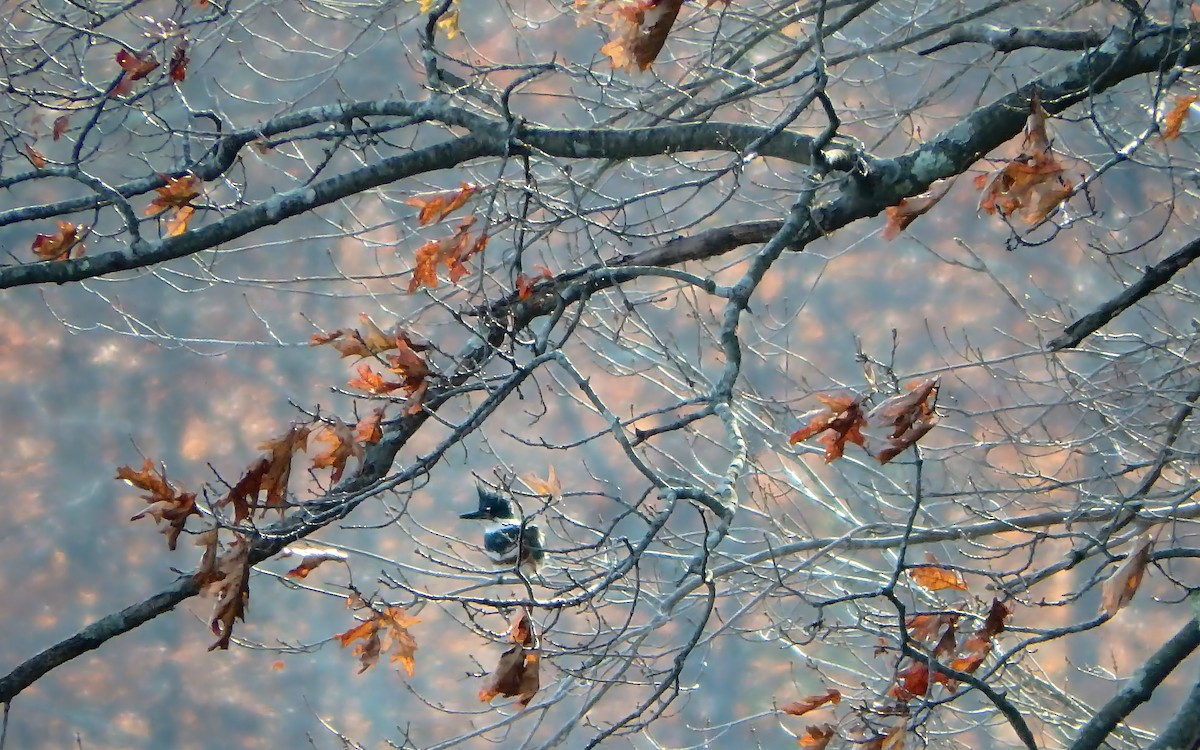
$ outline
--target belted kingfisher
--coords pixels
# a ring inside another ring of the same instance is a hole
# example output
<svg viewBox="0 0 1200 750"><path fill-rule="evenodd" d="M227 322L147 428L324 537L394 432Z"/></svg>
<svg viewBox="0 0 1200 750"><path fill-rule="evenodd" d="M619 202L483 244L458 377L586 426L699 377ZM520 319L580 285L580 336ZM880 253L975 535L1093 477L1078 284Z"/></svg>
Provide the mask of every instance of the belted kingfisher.
<svg viewBox="0 0 1200 750"><path fill-rule="evenodd" d="M514 513L512 501L477 484L479 507L477 511L461 514L460 518L486 521L487 525L484 532L483 550L496 566L510 566L519 561L519 565L532 573L537 571L545 556L542 532L536 525L526 522L522 526L522 519Z"/></svg>

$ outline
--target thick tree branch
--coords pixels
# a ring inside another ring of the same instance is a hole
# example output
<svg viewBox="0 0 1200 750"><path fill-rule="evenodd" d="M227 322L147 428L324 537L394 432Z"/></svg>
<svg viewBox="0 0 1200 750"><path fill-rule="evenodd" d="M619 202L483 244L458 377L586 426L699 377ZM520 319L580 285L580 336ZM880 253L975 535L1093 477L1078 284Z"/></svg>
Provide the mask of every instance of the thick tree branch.
<svg viewBox="0 0 1200 750"><path fill-rule="evenodd" d="M1200 238L1194 240L1153 266L1147 267L1142 277L1134 284L1069 325L1062 334L1051 340L1047 345L1047 350L1052 352L1075 347L1087 337L1166 283L1200 256Z"/></svg>
<svg viewBox="0 0 1200 750"><path fill-rule="evenodd" d="M1075 31L1038 27L1000 27L987 24L954 26L945 40L918 53L922 55L928 55L958 44L971 43L988 45L997 51L1006 53L1029 47L1034 47L1067 51L1079 51L1093 48L1102 44L1108 34L1107 30L1092 29Z"/></svg>
<svg viewBox="0 0 1200 750"><path fill-rule="evenodd" d="M1068 750L1093 750L1102 747L1109 734L1137 707L1148 700L1154 692L1178 665L1200 645L1200 627L1193 618L1173 637L1145 662L1113 698L1100 708L1089 722L1082 727Z"/></svg>

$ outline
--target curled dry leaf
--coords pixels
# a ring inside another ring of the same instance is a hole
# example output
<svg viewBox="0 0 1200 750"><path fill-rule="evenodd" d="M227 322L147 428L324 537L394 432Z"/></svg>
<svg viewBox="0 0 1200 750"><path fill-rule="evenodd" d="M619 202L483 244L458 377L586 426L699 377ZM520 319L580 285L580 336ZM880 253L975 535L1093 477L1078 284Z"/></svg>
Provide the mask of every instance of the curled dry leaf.
<svg viewBox="0 0 1200 750"><path fill-rule="evenodd" d="M420 622L419 618L409 616L402 608L389 606L382 610L370 609L370 618L347 631L336 636L343 648L355 642L354 654L360 659L360 674L377 664L380 654L392 650L391 662L399 662L410 678L415 674L415 652L419 646L407 628Z"/></svg>
<svg viewBox="0 0 1200 750"><path fill-rule="evenodd" d="M1101 601L1099 611L1111 617L1130 602L1138 590L1149 561L1149 554L1153 541L1149 535L1143 535L1137 541L1127 557L1116 571L1104 584L1101 591Z"/></svg>
<svg viewBox="0 0 1200 750"><path fill-rule="evenodd" d="M42 169L46 164L46 157L42 154L30 144L26 143L24 146L25 153L30 162L35 169Z"/></svg>
<svg viewBox="0 0 1200 750"><path fill-rule="evenodd" d="M612 39L601 48L600 52L610 57L613 68L629 70L636 68L640 70L648 69L662 49L682 7L682 0L622 0L613 6L611 26L613 33Z"/></svg>
<svg viewBox="0 0 1200 750"><path fill-rule="evenodd" d="M817 394L817 398L827 406L823 409L813 411L802 416L800 420L809 419L809 424L791 434L788 443L793 444L800 442L820 433L826 433L819 441L826 446L825 459L827 463L843 456L846 441L865 446L865 437L860 430L867 424L862 408L861 398L856 396Z"/></svg>
<svg viewBox="0 0 1200 750"><path fill-rule="evenodd" d="M167 480L165 469L156 469L151 459L146 459L141 471L135 471L129 466L118 467L116 478L146 492L142 496L149 504L147 508L130 519L132 521L150 516L163 525L160 531L166 535L169 549L175 550L179 535L185 530L187 519L191 516L200 514L195 502L196 494L183 492L173 484Z"/></svg>
<svg viewBox="0 0 1200 750"><path fill-rule="evenodd" d="M217 503L218 507L234 505L234 523L240 523L261 508L264 512L274 507L283 513L287 506L287 489L290 478L292 455L306 449L311 426L307 424L293 424L285 434L278 439L264 442L259 447L268 452L251 464L237 484L232 487L225 497ZM261 506L257 500L260 493L266 493L266 501Z"/></svg>
<svg viewBox="0 0 1200 750"><path fill-rule="evenodd" d="M866 422L874 426L892 430L883 441L887 444L880 446L874 445L867 448L881 464L885 464L915 444L939 422L935 412L937 397L941 378L931 378L908 384L908 392L894 396L880 403L865 418Z"/></svg>
<svg viewBox="0 0 1200 750"><path fill-rule="evenodd" d="M965 581L958 572L939 565L937 559L930 553L926 553L926 559L927 565L915 566L909 569L908 573L918 585L930 591L938 591L948 589L964 591L969 591Z"/></svg>
<svg viewBox="0 0 1200 750"><path fill-rule="evenodd" d="M66 132L69 126L69 118L65 115L57 117L53 122L52 133L52 139L57 142Z"/></svg>
<svg viewBox="0 0 1200 750"><path fill-rule="evenodd" d="M343 475L349 458L361 458L364 450L357 440L355 429L335 417L332 423L320 426L315 439L328 445L327 449L313 458L312 465L314 469L332 468L331 481L338 482Z"/></svg>
<svg viewBox="0 0 1200 750"><path fill-rule="evenodd" d="M916 219L929 211L947 195L953 183L953 179L945 182L942 186L930 191L924 196L902 199L897 205L888 207L885 212L888 219L882 234L883 238L889 241L894 239Z"/></svg>
<svg viewBox="0 0 1200 750"><path fill-rule="evenodd" d="M407 290L411 293L422 287L437 288L438 284L437 270L439 265L445 265L449 272L449 279L453 284L471 272L464 262L485 248L488 240L488 233L482 233L472 241L470 231L475 222L475 216L469 215L461 220L453 235L441 239L428 241L416 251L414 273Z"/></svg>
<svg viewBox="0 0 1200 750"><path fill-rule="evenodd" d="M40 259L46 261L65 260L73 256L78 257L83 254L84 246L82 239L86 232L86 227L59 220L58 225L58 232L52 235L40 234L36 235L31 247L34 254Z"/></svg>
<svg viewBox="0 0 1200 750"><path fill-rule="evenodd" d="M238 620L244 620L249 597L249 575L250 571L249 556L251 543L239 534L216 561L216 577L202 589L205 594L213 595L217 598L210 624L213 633L219 638L207 650L228 649L233 633L234 624Z"/></svg>
<svg viewBox="0 0 1200 750"><path fill-rule="evenodd" d="M539 666L540 656L537 647L537 637L533 622L524 608L518 608L510 627L509 638L516 644L502 655L496 668L480 690L479 695L480 702L489 702L497 696L516 697L518 705L527 706L540 688Z"/></svg>
<svg viewBox="0 0 1200 750"><path fill-rule="evenodd" d="M532 473L520 476L521 481L535 493L554 499L561 498L562 488L553 465L549 465L546 478L544 479Z"/></svg>
<svg viewBox="0 0 1200 750"><path fill-rule="evenodd" d="M172 81L177 82L181 82L185 80L186 76L186 69L190 59L187 55L188 41L185 39L180 41L174 50L169 65L169 75Z"/></svg>
<svg viewBox="0 0 1200 750"><path fill-rule="evenodd" d="M978 209L992 215L998 211L1005 216L1012 216L1020 210L1025 221L1031 224L1039 223L1048 216L1073 193L1073 184L1063 176L1064 166L1054 157L1046 127L1048 117L1036 93L1031 99L1031 112L1025 132L1021 154L990 174L976 177L976 186L983 191Z"/></svg>
<svg viewBox="0 0 1200 750"><path fill-rule="evenodd" d="M837 705L841 699L841 692L835 689L829 689L826 693L809 696L798 701L778 707L780 711L795 716L801 716L821 706L828 704Z"/></svg>
<svg viewBox="0 0 1200 750"><path fill-rule="evenodd" d="M413 196L405 200L405 204L417 207L420 211L418 217L419 226L426 226L438 223L443 220L451 213L464 205L479 189L478 185L467 182L461 182L458 190L447 191L423 196Z"/></svg>
<svg viewBox="0 0 1200 750"><path fill-rule="evenodd" d="M116 62L124 72L124 77L130 81L136 81L144 78L160 64L152 54L139 55L122 48L115 55Z"/></svg>
<svg viewBox="0 0 1200 750"><path fill-rule="evenodd" d="M355 428L355 440L362 444L373 444L379 442L383 436L381 424L385 415L386 407L377 407L371 414L364 417L358 422Z"/></svg>
<svg viewBox="0 0 1200 750"><path fill-rule="evenodd" d="M534 287L540 279L549 279L553 278L553 274L546 266L538 265L533 268L540 273L529 277L524 272L517 276L514 282L520 300L525 300L532 296Z"/></svg>
<svg viewBox="0 0 1200 750"><path fill-rule="evenodd" d="M194 175L189 174L181 177L165 177L167 184L154 190L158 195L145 210L145 216L155 216L172 208L180 209L186 206L199 195L200 179Z"/></svg>
<svg viewBox="0 0 1200 750"><path fill-rule="evenodd" d="M812 750L825 750L836 734L834 727L829 724L824 724L820 727L814 726L809 726L805 728L804 732L798 739L798 744L802 747L809 748Z"/></svg>

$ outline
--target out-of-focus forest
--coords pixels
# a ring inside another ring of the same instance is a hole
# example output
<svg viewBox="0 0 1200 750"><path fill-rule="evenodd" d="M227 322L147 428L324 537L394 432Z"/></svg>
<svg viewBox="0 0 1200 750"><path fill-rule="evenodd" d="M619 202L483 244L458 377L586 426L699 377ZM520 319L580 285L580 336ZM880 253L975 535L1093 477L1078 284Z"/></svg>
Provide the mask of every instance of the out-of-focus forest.
<svg viewBox="0 0 1200 750"><path fill-rule="evenodd" d="M0 407L9 447L0 460L0 748L449 747L1167 748L1196 746L1197 548L1197 255L1200 11L1184 2L947 0L685 3L680 0L215 2L25 0L0 4L0 244ZM476 511L478 486L512 501L517 529L541 535L504 565L490 562Z"/></svg>

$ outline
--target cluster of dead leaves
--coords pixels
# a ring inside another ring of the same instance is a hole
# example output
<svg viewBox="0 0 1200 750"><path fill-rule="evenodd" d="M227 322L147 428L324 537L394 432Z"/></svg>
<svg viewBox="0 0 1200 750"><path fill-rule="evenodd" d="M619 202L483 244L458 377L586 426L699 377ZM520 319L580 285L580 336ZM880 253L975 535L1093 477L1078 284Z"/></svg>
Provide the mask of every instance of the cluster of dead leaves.
<svg viewBox="0 0 1200 750"><path fill-rule="evenodd" d="M801 420L809 423L791 434L789 444L795 444L822 433L819 442L825 445L825 459L827 463L843 456L846 442L850 442L864 448L882 464L887 463L926 435L939 422L935 410L940 378L931 378L909 384L907 392L886 399L868 413L864 409L862 396L816 394L817 399L826 404L824 408L812 411L802 416ZM877 436L863 432L869 428L883 429L884 434Z"/></svg>
<svg viewBox="0 0 1200 750"><path fill-rule="evenodd" d="M392 651L390 662L399 662L410 678L415 674L415 655L418 645L408 628L420 622L418 618L408 615L402 608L391 606L376 607L365 601L358 595L352 593L348 601L350 607L366 610L367 619L350 629L335 636L343 648L355 643L353 652L360 662L359 675L376 665L382 652Z"/></svg>
<svg viewBox="0 0 1200 750"><path fill-rule="evenodd" d="M853 729L846 738L853 747L869 750L904 750L907 723L902 719L899 724L888 730L886 734L879 734L875 728L868 728L865 724L861 724ZM812 695L795 702L781 706L777 710L793 716L801 716L826 705L838 705L842 697L841 691L829 688L826 692ZM798 744L810 750L824 750L838 735L839 730L834 724L824 723L820 725L808 725L798 737Z"/></svg>
<svg viewBox="0 0 1200 750"><path fill-rule="evenodd" d="M136 472L129 466L118 467L116 478L147 493L142 496L148 504L147 508L130 519L132 521L148 516L165 525L161 530L166 535L169 549L175 551L179 536L185 528L187 519L193 515L200 515L196 505L196 494L184 492L167 480L165 468L155 468L154 463L147 457L141 470Z"/></svg>
<svg viewBox="0 0 1200 750"><path fill-rule="evenodd" d="M981 625L961 645L957 638L958 615L951 613L920 614L908 619L907 626L910 638L917 643L925 645L933 644L931 653L934 659L957 671L972 674L978 669L991 651L994 637L1003 631L1012 611L997 599L993 599L991 606ZM887 694L897 700L907 702L915 697L927 695L933 684L944 684L949 691L957 690L957 681L939 670L931 673L928 659L910 659L905 667L897 671L895 683Z"/></svg>
<svg viewBox="0 0 1200 750"><path fill-rule="evenodd" d="M339 329L332 332L312 335L310 345L315 346L329 344L339 351L341 357L356 357L382 364L399 379L389 379L374 369L370 361L361 362L356 366L357 376L347 382L350 387L375 395L383 395L399 391L407 397L406 413L412 414L420 411L433 372L427 361L419 354L431 348L429 344L398 325L386 332L379 328L369 316L360 314L364 329Z"/></svg>
<svg viewBox="0 0 1200 750"><path fill-rule="evenodd" d="M72 257L82 257L85 247L83 240L87 233L87 227L60 220L58 224L58 231L54 234L37 234L32 244L32 251L40 260L51 261L65 260Z"/></svg>
<svg viewBox="0 0 1200 750"><path fill-rule="evenodd" d="M1047 114L1035 92L1030 101L1031 113L1025 130L1021 154L992 172L976 178L976 187L983 191L978 208L991 215L999 211L1005 217L1019 213L1028 224L1037 224L1044 220L1060 205L1069 198L1073 190L1073 184L1064 175L1065 168L1051 150L1051 144L1046 128Z"/></svg>
<svg viewBox="0 0 1200 750"><path fill-rule="evenodd" d="M148 216L157 216L171 209L176 210L168 220L166 234L169 238L186 232L188 224L195 214L195 208L191 202L200 195L201 180L194 175L188 174L180 177L170 177L162 175L163 179L167 180L167 184L155 189L157 195L146 208L144 213Z"/></svg>
<svg viewBox="0 0 1200 750"><path fill-rule="evenodd" d="M214 527L197 536L196 545L204 547L204 554L194 578L201 587L202 593L215 598L214 608L210 623L211 631L219 637L208 649L228 649L236 620L244 621L250 593L249 588L251 541L242 534L235 534L232 542L226 546L223 554L218 551L220 546L218 529Z"/></svg>
<svg viewBox="0 0 1200 750"><path fill-rule="evenodd" d="M115 54L115 59L123 74L112 92L114 96L123 96L132 92L134 82L145 79L149 74L161 65L150 50L138 54L125 49L121 49ZM187 55L188 42L182 38L174 48L168 67L168 76L172 82L182 82L186 77L186 68L190 59Z"/></svg>
<svg viewBox="0 0 1200 750"><path fill-rule="evenodd" d="M606 10L610 13L607 23L612 33L611 39L600 49L601 53L610 57L613 68L629 70L636 68L643 71L649 68L663 48L683 5L683 0L600 0L590 7L587 0L577 0L575 6L578 11L590 10L583 18L598 15L600 11ZM707 0L706 7L710 7L719 0Z"/></svg>
<svg viewBox="0 0 1200 750"><path fill-rule="evenodd" d="M450 280L453 284L471 272L465 264L472 256L483 251L489 238L485 231L473 236L472 229L476 221L474 214L462 218L453 233L448 237L427 242L416 251L414 274L407 289L411 293L422 287L437 288L439 282L437 274L438 267L444 265L447 269ZM475 184L463 182L457 190L411 197L404 202L419 209L418 224L423 227L439 223L465 204L480 188Z"/></svg>
<svg viewBox="0 0 1200 750"><path fill-rule="evenodd" d="M515 645L502 655L497 666L479 693L480 702L489 702L497 696L516 697L519 706L526 707L540 688L539 666L540 654L534 624L524 608L518 608L511 622L509 638Z"/></svg>

